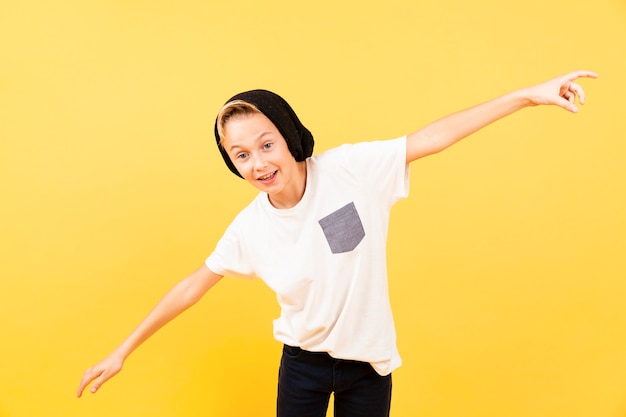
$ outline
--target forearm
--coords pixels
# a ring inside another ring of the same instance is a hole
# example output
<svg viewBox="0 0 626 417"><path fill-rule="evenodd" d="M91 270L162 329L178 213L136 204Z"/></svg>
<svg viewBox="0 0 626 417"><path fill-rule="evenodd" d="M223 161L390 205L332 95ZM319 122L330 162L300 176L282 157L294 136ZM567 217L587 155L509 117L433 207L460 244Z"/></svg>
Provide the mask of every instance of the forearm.
<svg viewBox="0 0 626 417"><path fill-rule="evenodd" d="M473 133L498 120L532 104L525 95L523 90L517 90L486 102L446 116L407 136L407 163L422 157L439 152L447 148Z"/></svg>
<svg viewBox="0 0 626 417"><path fill-rule="evenodd" d="M120 371L126 358L140 345L158 330L175 317L194 304L214 285L223 277L214 273L208 269L205 264L174 286L157 304L154 308L120 346L104 359L84 372L76 395L80 397L87 385L94 381L93 385L90 390L93 394L99 389L101 385Z"/></svg>
<svg viewBox="0 0 626 417"><path fill-rule="evenodd" d="M155 306L152 310L141 322L129 336L115 349L115 353L123 359L125 359L139 346L146 340L166 324L187 309L196 303L221 277L214 274L206 275L207 267L201 267L200 269L178 283L173 287L166 294Z"/></svg>

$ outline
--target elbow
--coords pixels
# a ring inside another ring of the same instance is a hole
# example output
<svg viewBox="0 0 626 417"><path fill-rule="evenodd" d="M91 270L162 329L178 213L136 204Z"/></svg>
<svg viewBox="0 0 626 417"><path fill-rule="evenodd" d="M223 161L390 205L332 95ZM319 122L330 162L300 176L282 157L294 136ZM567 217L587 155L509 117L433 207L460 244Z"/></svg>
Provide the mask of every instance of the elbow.
<svg viewBox="0 0 626 417"><path fill-rule="evenodd" d="M441 144L427 137L423 137L418 140L413 140L411 143L407 142L407 151L406 158L407 164L421 158L441 152L446 148Z"/></svg>

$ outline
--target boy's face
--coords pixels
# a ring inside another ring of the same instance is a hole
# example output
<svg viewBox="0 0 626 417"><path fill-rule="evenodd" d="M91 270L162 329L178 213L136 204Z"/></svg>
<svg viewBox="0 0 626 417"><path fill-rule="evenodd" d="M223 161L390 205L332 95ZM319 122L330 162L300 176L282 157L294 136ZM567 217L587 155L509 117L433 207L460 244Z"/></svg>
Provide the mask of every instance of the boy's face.
<svg viewBox="0 0 626 417"><path fill-rule="evenodd" d="M263 113L255 113L251 115L236 117L228 121L224 127L224 133L223 146L234 165L243 178L256 188L267 193L270 197L270 201L276 206L291 206L296 204L302 196L306 179L305 171L301 169L305 162L298 163L289 151L286 141L272 122Z"/></svg>

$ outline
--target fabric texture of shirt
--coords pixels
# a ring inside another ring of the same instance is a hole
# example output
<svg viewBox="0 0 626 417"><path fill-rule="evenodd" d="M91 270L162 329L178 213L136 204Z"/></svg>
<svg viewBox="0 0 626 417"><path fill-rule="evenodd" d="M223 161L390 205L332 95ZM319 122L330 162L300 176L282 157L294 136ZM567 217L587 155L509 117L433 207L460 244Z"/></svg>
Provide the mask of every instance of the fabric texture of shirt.
<svg viewBox="0 0 626 417"><path fill-rule="evenodd" d="M386 258L386 244L390 211L395 202L408 196L409 180L409 167L406 163L406 136L397 139L343 145L307 159L307 176L305 192L300 202L292 208L278 210L270 204L267 194L262 192L236 216L206 261L207 268L218 274L233 277L260 278L275 292L281 309L280 317L274 320L274 337L280 342L310 351L330 353L331 357L369 362L380 375L388 375L402 363L396 345L395 327L389 301Z"/></svg>

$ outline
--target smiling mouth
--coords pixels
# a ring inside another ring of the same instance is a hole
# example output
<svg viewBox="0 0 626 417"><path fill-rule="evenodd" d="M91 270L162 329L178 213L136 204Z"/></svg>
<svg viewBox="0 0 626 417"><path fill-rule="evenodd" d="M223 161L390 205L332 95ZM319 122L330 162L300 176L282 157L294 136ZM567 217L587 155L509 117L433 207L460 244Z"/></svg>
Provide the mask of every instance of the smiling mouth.
<svg viewBox="0 0 626 417"><path fill-rule="evenodd" d="M259 181L267 181L272 179L277 173L277 171L275 171L265 176L261 177L258 178Z"/></svg>

